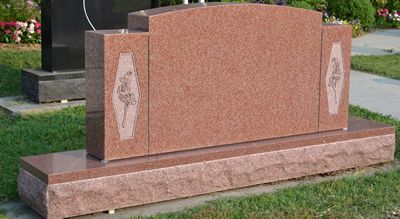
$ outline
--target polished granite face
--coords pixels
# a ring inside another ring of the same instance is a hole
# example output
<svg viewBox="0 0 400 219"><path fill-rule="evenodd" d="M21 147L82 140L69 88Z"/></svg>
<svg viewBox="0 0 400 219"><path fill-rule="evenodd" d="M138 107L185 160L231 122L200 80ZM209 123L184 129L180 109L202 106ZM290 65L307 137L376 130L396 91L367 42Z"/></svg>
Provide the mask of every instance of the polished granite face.
<svg viewBox="0 0 400 219"><path fill-rule="evenodd" d="M348 107L350 79L351 45L352 40L351 33L351 26L346 26L324 25L322 29L322 48L321 71L320 107L319 114L319 131L323 131L335 129L346 128L348 120Z"/></svg>
<svg viewBox="0 0 400 219"><path fill-rule="evenodd" d="M347 128L348 81L350 70L351 26L322 26L321 13L302 9L258 4L207 3L175 6L134 12L128 15L128 30L99 31L87 32L86 57L88 105L87 152L106 161L224 145ZM332 89L324 89L330 85L321 83L329 76L326 72L333 72L326 63L332 63L331 51L334 45L340 45L341 76L333 93L339 97L334 113L325 113L332 104ZM120 64L121 54L131 54L127 62L130 69ZM116 89L123 86L127 88L129 95L122 95ZM96 85L90 82L103 78ZM289 17L302 18L294 20ZM273 43L268 39L275 39Z"/></svg>
<svg viewBox="0 0 400 219"><path fill-rule="evenodd" d="M112 160L138 156L143 156L148 154L148 77L148 33L144 32L96 31L96 32L86 32L86 45L87 51L86 56L87 64L86 62L87 102L87 125L87 136L86 146L88 153L102 160Z"/></svg>
<svg viewBox="0 0 400 219"><path fill-rule="evenodd" d="M42 69L49 71L75 70L84 69L84 63L85 59L84 54L84 34L85 30L92 30L83 10L83 1L85 1L86 12L92 24L97 30L106 29L119 29L127 27L127 22L126 15L131 12L159 6L159 0L68 0L54 0L50 1L42 1L42 8Z"/></svg>
<svg viewBox="0 0 400 219"><path fill-rule="evenodd" d="M178 152L120 160L107 163L102 163L98 159L86 154L85 150L71 151L41 155L21 158L21 167L30 172L43 181L50 184L66 182L98 177L114 175L166 167L207 161L257 153L282 150L310 145L350 140L356 138L364 138L374 136L392 134L394 133L394 128L384 124L374 122L356 118L350 118L348 131L344 131L340 130L295 136L265 140L250 142L233 144L214 147L190 150L191 151Z"/></svg>
<svg viewBox="0 0 400 219"><path fill-rule="evenodd" d="M321 13L287 7L252 4L197 4L193 6L162 8L129 14L129 21L148 16L149 45L149 131L150 136L149 153L154 154L264 139L309 133L318 131L318 112L321 41ZM128 29L134 29L135 25L128 22ZM300 19L290 19L296 16ZM276 39L272 44L270 39Z"/></svg>

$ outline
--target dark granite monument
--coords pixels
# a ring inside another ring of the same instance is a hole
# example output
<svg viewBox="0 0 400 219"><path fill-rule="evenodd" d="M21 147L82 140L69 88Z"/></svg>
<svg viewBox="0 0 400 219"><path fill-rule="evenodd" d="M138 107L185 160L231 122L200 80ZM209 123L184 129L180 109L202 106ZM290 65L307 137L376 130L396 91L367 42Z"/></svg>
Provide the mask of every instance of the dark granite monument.
<svg viewBox="0 0 400 219"><path fill-rule="evenodd" d="M85 74L84 69L85 65L84 48L84 31L98 29L118 29L127 27L127 15L129 12L152 8L159 6L159 0L54 0L50 1L43 1L41 6L42 10L42 69L30 69L22 71L22 92L31 100L38 102L46 102L57 101L67 99L81 99L85 98Z"/></svg>

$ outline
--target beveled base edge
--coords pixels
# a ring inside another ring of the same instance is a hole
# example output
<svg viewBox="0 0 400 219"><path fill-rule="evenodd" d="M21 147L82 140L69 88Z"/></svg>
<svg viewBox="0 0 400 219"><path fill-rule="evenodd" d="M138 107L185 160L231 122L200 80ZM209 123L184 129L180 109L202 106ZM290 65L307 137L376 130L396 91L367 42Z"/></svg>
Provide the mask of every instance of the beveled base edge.
<svg viewBox="0 0 400 219"><path fill-rule="evenodd" d="M201 162L116 175L63 183L47 185L24 169L20 169L19 182L19 191L21 199L43 216L49 218L62 218L146 204L181 198L278 181L362 166L366 166L390 161L394 159L395 141L395 134L383 135L314 145L284 150L266 152Z"/></svg>

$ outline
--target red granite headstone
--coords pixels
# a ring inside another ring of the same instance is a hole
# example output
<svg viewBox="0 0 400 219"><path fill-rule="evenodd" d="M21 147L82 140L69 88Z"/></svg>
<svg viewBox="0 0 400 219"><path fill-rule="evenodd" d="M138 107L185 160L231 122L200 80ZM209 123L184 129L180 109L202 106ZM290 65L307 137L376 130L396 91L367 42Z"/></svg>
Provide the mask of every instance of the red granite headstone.
<svg viewBox="0 0 400 219"><path fill-rule="evenodd" d="M87 127L87 150L55 153L22 158L18 186L21 199L43 216L49 218L62 218L158 202L323 173L386 162L393 160L395 147L394 127L356 118L348 118L349 80L351 52L351 26L323 26L320 13L307 10L258 4L206 4L175 6L131 13L128 17L129 30L105 30L86 33Z"/></svg>
<svg viewBox="0 0 400 219"><path fill-rule="evenodd" d="M90 123L93 114L101 115L88 109L88 152L104 160L111 160L243 142L347 128L347 117L349 61L351 44L350 26L323 27L321 19L321 13L294 8L251 4L206 5L180 6L183 10L171 7L131 13L128 19L129 33L119 33L107 31L87 32L87 67L89 71L94 67L90 57L103 56L107 67L98 72L104 79L105 88L94 98L105 97L101 118L97 117ZM333 88L325 89L325 75L330 76L333 66L327 67L334 57L340 70L334 93L330 92ZM88 74L88 101L92 103L90 93L99 93L99 86L89 81L98 79L97 74ZM131 88L132 103L128 103L117 90L122 83ZM99 120L104 122L104 135L100 134L95 126L99 124ZM97 50L99 43L90 43L96 40L105 44L104 50ZM121 82L123 78L131 82ZM327 105L333 101L335 106Z"/></svg>

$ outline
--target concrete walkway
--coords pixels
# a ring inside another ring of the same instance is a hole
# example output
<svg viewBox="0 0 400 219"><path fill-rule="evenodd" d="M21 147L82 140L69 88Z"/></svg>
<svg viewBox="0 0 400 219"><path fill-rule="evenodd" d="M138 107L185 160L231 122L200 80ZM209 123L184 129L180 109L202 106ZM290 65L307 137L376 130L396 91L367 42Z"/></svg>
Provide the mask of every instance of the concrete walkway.
<svg viewBox="0 0 400 219"><path fill-rule="evenodd" d="M351 71L350 86L350 104L357 105L372 111L377 112L387 115L392 115L395 119L400 119L400 81L358 71ZM354 39L353 42L352 54L354 55L358 54L367 55L384 55L396 53L400 53L400 30L383 30L379 31L373 32L359 38ZM387 51L393 49L392 53Z"/></svg>
<svg viewBox="0 0 400 219"><path fill-rule="evenodd" d="M400 30L396 29L391 29L387 30L381 30L372 32L358 38L352 40L352 55L385 55L389 54L400 53Z"/></svg>
<svg viewBox="0 0 400 219"><path fill-rule="evenodd" d="M387 115L392 115L395 119L400 119L400 80L395 80L357 71L351 71L350 86L350 103L354 105L358 105L371 111L378 112Z"/></svg>

